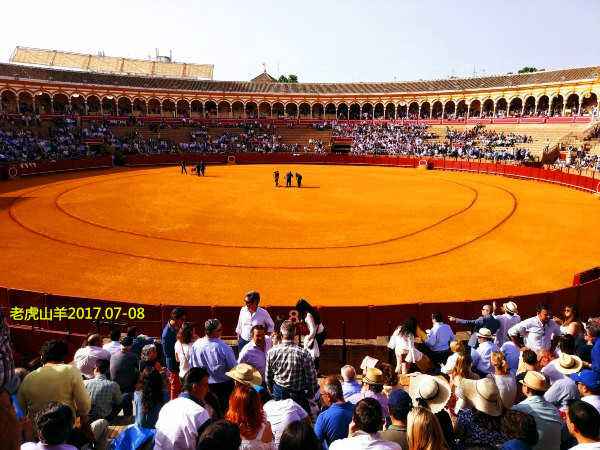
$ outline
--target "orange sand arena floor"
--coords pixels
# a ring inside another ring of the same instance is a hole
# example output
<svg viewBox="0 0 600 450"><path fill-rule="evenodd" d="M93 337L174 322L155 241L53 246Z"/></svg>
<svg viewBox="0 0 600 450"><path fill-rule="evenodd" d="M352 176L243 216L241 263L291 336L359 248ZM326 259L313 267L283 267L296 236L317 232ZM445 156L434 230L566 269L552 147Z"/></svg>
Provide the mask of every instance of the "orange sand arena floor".
<svg viewBox="0 0 600 450"><path fill-rule="evenodd" d="M553 185L486 175L380 167L236 165L208 167L206 178L180 175L179 168L118 169L33 177L0 183L0 282L2 286L67 295L156 303L240 305L245 291L259 290L266 305L289 305L301 297L320 305L355 305L483 299L545 291L570 286L574 273L600 265L600 202L598 196ZM274 188L272 173L279 168L283 185L286 170L300 170L304 177L303 189Z"/></svg>

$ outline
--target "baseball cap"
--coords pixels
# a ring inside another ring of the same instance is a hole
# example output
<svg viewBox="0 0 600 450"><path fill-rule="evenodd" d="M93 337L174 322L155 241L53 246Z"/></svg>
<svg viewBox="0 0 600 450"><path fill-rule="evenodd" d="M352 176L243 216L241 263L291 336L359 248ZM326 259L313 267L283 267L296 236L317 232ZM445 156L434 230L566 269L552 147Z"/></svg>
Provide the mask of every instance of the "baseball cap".
<svg viewBox="0 0 600 450"><path fill-rule="evenodd" d="M591 389L595 389L600 387L600 373L593 370L584 370L577 374L571 374L570 376L573 381L582 383L582 384Z"/></svg>
<svg viewBox="0 0 600 450"><path fill-rule="evenodd" d="M393 390L389 395L388 400L388 405L392 407L407 408L411 407L412 403L411 397L408 393L401 389Z"/></svg>

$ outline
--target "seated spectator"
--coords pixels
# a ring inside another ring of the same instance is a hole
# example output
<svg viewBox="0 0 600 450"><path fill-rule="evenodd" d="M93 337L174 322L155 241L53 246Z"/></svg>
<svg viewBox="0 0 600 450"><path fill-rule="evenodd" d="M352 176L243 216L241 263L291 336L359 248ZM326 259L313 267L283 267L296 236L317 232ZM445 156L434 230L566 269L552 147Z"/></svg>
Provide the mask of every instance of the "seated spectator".
<svg viewBox="0 0 600 450"><path fill-rule="evenodd" d="M356 404L351 422L349 428L348 438L336 440L330 445L330 450L347 450L371 448L397 450L401 449L399 444L383 439L379 432L383 424L383 416L381 410L381 405L373 398L363 398Z"/></svg>
<svg viewBox="0 0 600 450"><path fill-rule="evenodd" d="M533 350L529 349L525 349L522 353L523 364L518 368L516 376L516 381L520 383L524 378L528 371L536 371L542 368L538 361L538 356Z"/></svg>
<svg viewBox="0 0 600 450"><path fill-rule="evenodd" d="M560 339L559 345L561 349L560 356L556 359L550 361L541 371L547 378L550 384L551 385L568 375L579 372L581 369L583 364L581 359L575 355L575 341L572 335L563 335ZM568 345L563 344L568 343Z"/></svg>
<svg viewBox="0 0 600 450"><path fill-rule="evenodd" d="M491 331L486 328L480 328L476 333L478 345L476 351L479 355L479 359L474 365L474 372L478 374L482 378L486 377L489 374L494 372L494 368L491 364L490 358L492 353L500 350L497 345L493 342L495 338Z"/></svg>
<svg viewBox="0 0 600 450"><path fill-rule="evenodd" d="M408 413L407 420L408 449L413 450L442 450L446 448L444 444L444 437L439 422L434 414L426 408L415 407Z"/></svg>
<svg viewBox="0 0 600 450"><path fill-rule="evenodd" d="M348 427L351 421L354 410L354 404L344 400L342 386L336 377L331 376L326 378L322 386L322 401L328 407L318 417L315 424L315 433L320 444L325 448L330 446L332 442L344 438L348 436Z"/></svg>
<svg viewBox="0 0 600 450"><path fill-rule="evenodd" d="M578 374L573 374L570 376L572 380L576 382L578 390L581 396L581 400L590 404L596 408L600 413L600 373L589 370L585 370Z"/></svg>
<svg viewBox="0 0 600 450"><path fill-rule="evenodd" d="M506 412L502 418L502 427L505 433L510 439L499 448L502 450L531 450L537 443L539 438L535 420L532 415L517 411L511 411Z"/></svg>
<svg viewBox="0 0 600 450"><path fill-rule="evenodd" d="M361 385L356 379L356 372L353 366L349 365L344 365L341 370L342 381L342 388L345 401L351 396L361 391Z"/></svg>
<svg viewBox="0 0 600 450"><path fill-rule="evenodd" d="M241 444L241 440L239 427L234 423L224 420L220 420L213 423L206 428L200 436L196 449L197 450L238 450Z"/></svg>
<svg viewBox="0 0 600 450"><path fill-rule="evenodd" d="M460 353L465 353L465 347L462 341L454 339L456 340L451 341L449 346L451 354L447 359L445 364L442 366L441 371L443 374L450 375L456 365L456 361Z"/></svg>
<svg viewBox="0 0 600 450"><path fill-rule="evenodd" d="M189 370L183 380L182 391L179 397L166 403L160 411L158 421L156 422L155 449L181 450L195 448L199 437L207 426L211 424L210 415L206 408L202 406L208 389L208 374L205 368L194 368Z"/></svg>
<svg viewBox="0 0 600 450"><path fill-rule="evenodd" d="M111 341L103 345L103 349L109 351L111 355L121 350L121 346L120 341L121 337L121 333L118 329L114 329L110 331L109 337Z"/></svg>
<svg viewBox="0 0 600 450"><path fill-rule="evenodd" d="M486 376L495 382L499 390L500 398L505 409L510 409L516 401L517 391L517 383L514 375L509 372L508 363L504 355L501 351L496 351L491 354L490 360L491 364L494 369L494 373Z"/></svg>
<svg viewBox="0 0 600 450"><path fill-rule="evenodd" d="M580 399L581 395L578 389L577 384L569 375L575 375L581 368L581 360L571 355L562 353L560 357L544 368L545 369L552 367L558 375L554 375L555 380L544 395L545 400L551 403L560 410L565 411L569 400L574 399ZM543 372L545 376L549 375Z"/></svg>
<svg viewBox="0 0 600 450"><path fill-rule="evenodd" d="M107 379L110 365L109 360L105 359L97 359L95 365L93 379L84 381L84 385L90 396L91 402L91 420L105 419L109 422L118 415L121 410L121 403L122 401L120 388L118 383Z"/></svg>
<svg viewBox="0 0 600 450"><path fill-rule="evenodd" d="M396 443L400 445L402 449L408 449L407 426L407 417L413 406L411 398L404 390L396 390L390 394L388 402L388 409L391 421L391 425L384 431L380 433L382 438Z"/></svg>
<svg viewBox="0 0 600 450"><path fill-rule="evenodd" d="M591 353L596 339L595 335L600 334L600 324L593 322L589 322L583 335L584 343L577 347L577 353L580 357L584 363L584 368L591 369ZM599 160L600 163L600 157Z"/></svg>
<svg viewBox="0 0 600 450"><path fill-rule="evenodd" d="M282 434L280 443L278 449L281 450L303 450L314 449L319 450L320 448L317 438L313 429L308 423L301 421L296 421L288 425Z"/></svg>
<svg viewBox="0 0 600 450"><path fill-rule="evenodd" d="M160 372L162 368L161 364L157 360L158 356L157 347L153 344L149 344L142 347L141 357L139 363L139 370L140 374L146 367L151 367L155 368Z"/></svg>
<svg viewBox="0 0 600 450"><path fill-rule="evenodd" d="M195 322L185 322L177 332L177 341L174 347L176 361L179 363L179 377L183 378L190 367L190 356L192 345L198 338L195 328Z"/></svg>
<svg viewBox="0 0 600 450"><path fill-rule="evenodd" d="M513 406L512 410L524 412L533 416L536 423L539 436L538 444L533 448L537 450L559 450L561 438L561 429L562 419L556 408L550 403L544 399L544 394L548 389L548 384L544 375L537 371L528 371L522 381L522 392L526 398L521 402Z"/></svg>
<svg viewBox="0 0 600 450"><path fill-rule="evenodd" d="M576 438L578 445L572 448L572 450L597 449L600 448L600 441L599 437L600 429L600 413L591 405L583 401L575 400L569 403L566 418L566 422L569 433Z"/></svg>
<svg viewBox="0 0 600 450"><path fill-rule="evenodd" d="M39 441L38 443L28 442L19 447L23 450L49 450L53 449L60 450L78 450L74 446L66 444L67 440L72 433L74 422L74 417L73 412L69 406L59 402L47 402L39 411L35 417L35 426L37 430Z"/></svg>
<svg viewBox="0 0 600 450"><path fill-rule="evenodd" d="M83 376L88 379L94 378L94 369L96 360L101 359L105 359L110 360L112 354L107 350L102 348L103 338L98 334L91 334L84 343L86 345L77 350L74 356L74 361L77 368L79 368Z"/></svg>
<svg viewBox="0 0 600 450"><path fill-rule="evenodd" d="M122 350L117 352L110 357L110 371L111 379L119 384L122 396L123 415L133 415L133 395L139 374L138 367L139 364L137 356L131 352L133 341L132 337L126 336L121 339Z"/></svg>
<svg viewBox="0 0 600 450"><path fill-rule="evenodd" d="M509 369L512 374L516 375L519 364L519 360L521 355L520 349L516 346L512 340L508 340L503 344L500 349L504 354L508 363Z"/></svg>
<svg viewBox="0 0 600 450"><path fill-rule="evenodd" d="M450 386L454 389L459 383L463 379L467 379L476 380L480 379L479 375L471 371L472 359L471 354L476 352L467 348L464 353L459 353L456 362L455 366L450 374Z"/></svg>
<svg viewBox="0 0 600 450"><path fill-rule="evenodd" d="M383 393L383 384L384 380L381 370L374 368L367 368L365 373L362 378L363 384L362 391L349 397L347 400L352 404L356 404L361 400L365 398L373 398L378 401L381 406L383 418L388 417L388 411L387 407L388 401L387 397Z"/></svg>
<svg viewBox="0 0 600 450"><path fill-rule="evenodd" d="M273 434L273 441L276 448L278 447L283 432L290 423L302 420L312 425L310 418L304 409L291 399L279 400L274 400L266 388L259 386L255 387L259 395L267 419L271 426Z"/></svg>
<svg viewBox="0 0 600 450"><path fill-rule="evenodd" d="M131 351L139 358L141 357L141 351L145 345L154 344L154 339L147 338L146 336L139 334L139 330L137 326L132 326L127 329L126 335L132 338L133 342Z"/></svg>
<svg viewBox="0 0 600 450"><path fill-rule="evenodd" d="M146 367L140 374L134 394L135 410L136 410L135 423L138 427L151 429L155 427L161 409L169 400L169 391L163 389L163 380L160 373L154 367Z"/></svg>
<svg viewBox="0 0 600 450"><path fill-rule="evenodd" d="M233 379L236 387L241 385L253 388L257 387L262 385L262 378L258 370L247 364L239 364L227 373L225 374L232 379Z"/></svg>
<svg viewBox="0 0 600 450"><path fill-rule="evenodd" d="M509 439L501 428L502 404L498 387L492 379L486 378L478 380L471 380L465 379L461 380L456 392L459 397L463 399L468 407L458 412L455 434L459 438L456 449L460 450L465 449L472 445L478 444L500 445Z"/></svg>
<svg viewBox="0 0 600 450"><path fill-rule="evenodd" d="M401 384L397 373L394 367L390 364L384 363L380 363L378 368L381 370L384 378L384 386L383 393L389 397L389 395L393 390L402 389L402 385Z"/></svg>
<svg viewBox="0 0 600 450"><path fill-rule="evenodd" d="M238 385L231 394L229 405L225 418L239 427L242 443L239 449L273 449L273 436L270 423L266 418L258 393L253 388L243 385Z"/></svg>

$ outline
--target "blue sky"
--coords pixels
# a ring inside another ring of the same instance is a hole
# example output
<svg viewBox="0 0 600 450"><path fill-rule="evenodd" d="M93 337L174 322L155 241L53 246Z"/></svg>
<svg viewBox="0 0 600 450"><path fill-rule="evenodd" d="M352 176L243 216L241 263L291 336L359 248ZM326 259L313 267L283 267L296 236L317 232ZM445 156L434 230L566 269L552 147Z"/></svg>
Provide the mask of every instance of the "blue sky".
<svg viewBox="0 0 600 450"><path fill-rule="evenodd" d="M175 61L214 64L214 78L221 80L248 80L262 71L264 62L272 75L295 73L303 82L397 81L468 76L502 74L527 66L550 69L600 64L600 58L593 34L600 16L600 0L504 0L500 1L434 0L361 1L355 0L294 1L290 0L217 1L191 0L168 2L154 0L50 1L30 0L26 2L7 2L2 5L2 38L0 42L0 61L7 62L16 45L95 54L102 49L106 55L145 59L159 48L166 55L172 50Z"/></svg>

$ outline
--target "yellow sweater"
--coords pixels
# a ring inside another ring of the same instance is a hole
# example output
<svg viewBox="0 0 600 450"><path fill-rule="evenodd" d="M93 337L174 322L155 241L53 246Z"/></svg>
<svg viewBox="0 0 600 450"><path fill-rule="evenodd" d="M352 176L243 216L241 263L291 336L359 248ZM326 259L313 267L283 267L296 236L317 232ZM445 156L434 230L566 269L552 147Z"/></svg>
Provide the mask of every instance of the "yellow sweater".
<svg viewBox="0 0 600 450"><path fill-rule="evenodd" d="M91 407L90 397L84 385L81 373L75 366L64 364L51 365L41 367L28 374L23 381L17 393L17 398L23 411L30 419L34 420L35 416L46 403L52 401L60 402L70 406L75 414L77 409L81 415L87 415Z"/></svg>

